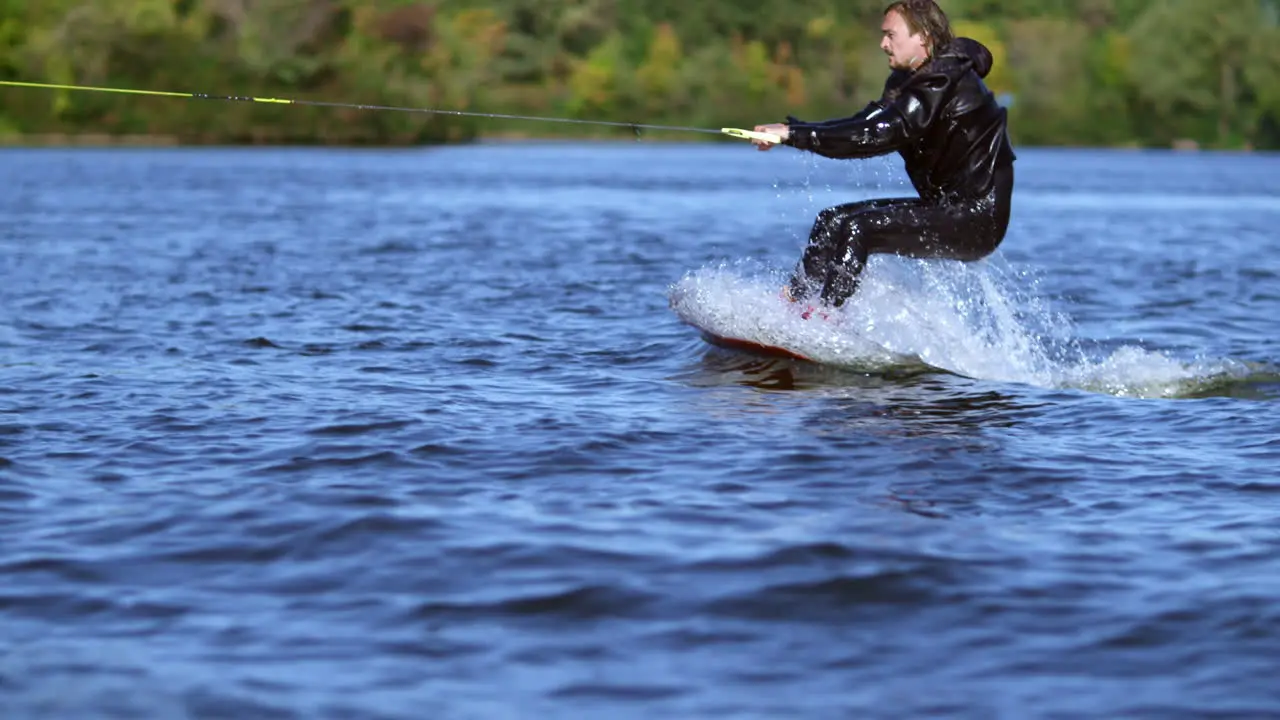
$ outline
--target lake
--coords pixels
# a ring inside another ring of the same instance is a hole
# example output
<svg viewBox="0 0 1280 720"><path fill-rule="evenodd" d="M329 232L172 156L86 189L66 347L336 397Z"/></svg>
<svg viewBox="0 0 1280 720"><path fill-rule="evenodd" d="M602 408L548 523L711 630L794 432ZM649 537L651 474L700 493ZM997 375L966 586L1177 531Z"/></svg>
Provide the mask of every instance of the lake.
<svg viewBox="0 0 1280 720"><path fill-rule="evenodd" d="M426 149L0 149L0 619L0 714L6 717L523 718L638 717L1258 717L1280 713L1280 155L1020 149L1012 226L997 255L974 265L874 257L843 330L788 320L825 364L769 358L712 346L675 310L707 311L750 326L798 258L817 210L868 196L912 194L896 158L845 163L741 144L501 143ZM849 350L860 337L891 354Z"/></svg>

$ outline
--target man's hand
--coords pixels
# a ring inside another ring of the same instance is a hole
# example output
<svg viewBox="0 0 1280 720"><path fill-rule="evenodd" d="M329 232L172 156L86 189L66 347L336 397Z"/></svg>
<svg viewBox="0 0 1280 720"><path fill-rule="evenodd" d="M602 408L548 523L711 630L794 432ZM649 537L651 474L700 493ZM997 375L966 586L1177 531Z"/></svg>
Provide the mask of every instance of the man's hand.
<svg viewBox="0 0 1280 720"><path fill-rule="evenodd" d="M779 138L781 142L785 142L789 137L789 125L778 123L773 124L759 125L755 126L754 131L773 134ZM752 140L753 144L755 144L760 151L768 151L775 143L759 140Z"/></svg>

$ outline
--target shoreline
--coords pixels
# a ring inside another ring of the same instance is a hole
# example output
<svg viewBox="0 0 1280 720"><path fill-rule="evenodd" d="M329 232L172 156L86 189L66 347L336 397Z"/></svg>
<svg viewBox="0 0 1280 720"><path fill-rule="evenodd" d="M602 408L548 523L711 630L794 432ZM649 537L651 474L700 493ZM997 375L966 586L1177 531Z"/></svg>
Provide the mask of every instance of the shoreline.
<svg viewBox="0 0 1280 720"><path fill-rule="evenodd" d="M176 135L154 134L64 133L12 133L0 135L0 148L289 148L406 149L417 149L485 145L535 143L654 143L699 145L729 143L734 141L721 136L684 134L659 131L647 133L638 138L624 133L592 135L544 134L507 131L480 134L470 140L414 143L309 141L289 142L252 142L185 139ZM1280 150L1261 150L1252 147L1224 148L1203 147L1193 141L1179 140L1164 146L1142 146L1135 143L1112 145L1025 145L1027 149L1056 150L1163 151L1181 153L1273 154Z"/></svg>
<svg viewBox="0 0 1280 720"><path fill-rule="evenodd" d="M637 137L631 132L598 133L539 133L500 130L476 135L472 139L419 142L373 142L309 139L294 141L263 141L186 137L174 134L119 134L95 132L67 133L0 133L0 147L47 146L146 146L169 147L177 146L198 147L206 146L265 147L419 147L454 146L498 142L536 142L559 141L588 142L635 142ZM685 133L660 130L643 132L638 140L660 141L671 143L701 143L731 141L725 136L709 133Z"/></svg>

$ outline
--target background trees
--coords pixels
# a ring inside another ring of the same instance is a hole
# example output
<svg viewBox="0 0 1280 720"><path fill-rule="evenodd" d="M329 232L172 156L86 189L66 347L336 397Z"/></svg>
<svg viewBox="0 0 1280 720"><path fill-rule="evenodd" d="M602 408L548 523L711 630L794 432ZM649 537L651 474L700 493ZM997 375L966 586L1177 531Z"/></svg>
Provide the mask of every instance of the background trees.
<svg viewBox="0 0 1280 720"><path fill-rule="evenodd" d="M886 72L876 30L885 0L793 0L787 3L727 0L0 0L0 79L287 97L701 126L747 125L793 115L812 118L849 114L878 93ZM958 31L987 43L998 63L988 82L1008 103L1020 144L1161 145L1188 138L1208 147L1280 147L1280 1L1242 0L1224 5L1197 0L942 0ZM395 143L450 141L502 133L596 132L581 126L514 124L454 117L174 100L0 88L0 133L162 133L189 141Z"/></svg>

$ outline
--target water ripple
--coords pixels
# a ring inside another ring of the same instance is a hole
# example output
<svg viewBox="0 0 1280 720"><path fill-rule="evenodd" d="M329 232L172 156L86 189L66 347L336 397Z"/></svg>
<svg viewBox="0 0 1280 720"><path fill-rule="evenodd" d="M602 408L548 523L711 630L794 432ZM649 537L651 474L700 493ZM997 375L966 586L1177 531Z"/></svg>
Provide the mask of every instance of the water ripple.
<svg viewBox="0 0 1280 720"><path fill-rule="evenodd" d="M876 341L916 353L917 360L848 368L760 357L709 346L668 307L670 287L686 275L761 282L792 266L820 207L908 187L893 162L832 163L793 153L740 153L741 147L547 143L402 150L2 150L15 192L0 195L8 230L0 240L0 436L0 712L4 717L786 717L1265 716L1276 707L1273 650L1280 638L1272 468L1280 457L1280 348L1274 330L1277 170L1271 155L1020 151L1016 219L998 256L973 266L873 258L858 318L875 320ZM743 325L759 320L745 300L717 305Z"/></svg>

